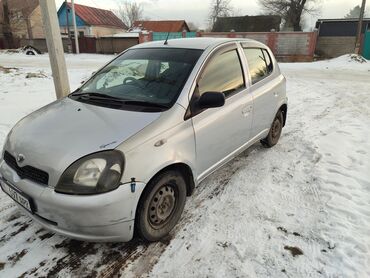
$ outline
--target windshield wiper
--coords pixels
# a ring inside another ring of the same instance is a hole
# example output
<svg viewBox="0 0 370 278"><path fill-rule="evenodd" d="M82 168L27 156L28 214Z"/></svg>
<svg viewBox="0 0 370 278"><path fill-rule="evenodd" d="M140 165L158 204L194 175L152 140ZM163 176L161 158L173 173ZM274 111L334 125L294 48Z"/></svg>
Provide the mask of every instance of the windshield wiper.
<svg viewBox="0 0 370 278"><path fill-rule="evenodd" d="M131 100L128 100L124 101L124 104L129 105L135 105L140 106L153 107L165 109L167 109L170 107L167 105L158 103L143 101Z"/></svg>
<svg viewBox="0 0 370 278"><path fill-rule="evenodd" d="M80 97L81 97L84 99L99 99L104 100L108 99L115 100L122 102L123 100L119 98L105 94L96 93L92 92L88 92L84 93L72 93L71 96Z"/></svg>
<svg viewBox="0 0 370 278"><path fill-rule="evenodd" d="M73 93L69 96L74 97L76 97L81 100L84 101L93 101L104 103L104 102L109 103L114 103L122 105L130 105L137 106L152 107L164 109L168 109L169 107L168 105L157 103L144 101L134 100L123 99L108 95L90 92L86 93Z"/></svg>

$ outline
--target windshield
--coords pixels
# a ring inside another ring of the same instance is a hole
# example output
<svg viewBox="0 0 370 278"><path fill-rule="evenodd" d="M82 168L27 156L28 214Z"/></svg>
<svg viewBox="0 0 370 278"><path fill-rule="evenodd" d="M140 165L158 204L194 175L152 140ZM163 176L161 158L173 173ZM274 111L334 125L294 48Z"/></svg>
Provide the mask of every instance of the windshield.
<svg viewBox="0 0 370 278"><path fill-rule="evenodd" d="M196 62L202 53L202 50L188 49L152 48L154 49L132 49L127 51L113 61L98 72L77 91L69 96L77 100L103 106L110 106L114 108L133 110L143 110L139 107L150 107L157 111L170 108L176 101L186 81Z"/></svg>

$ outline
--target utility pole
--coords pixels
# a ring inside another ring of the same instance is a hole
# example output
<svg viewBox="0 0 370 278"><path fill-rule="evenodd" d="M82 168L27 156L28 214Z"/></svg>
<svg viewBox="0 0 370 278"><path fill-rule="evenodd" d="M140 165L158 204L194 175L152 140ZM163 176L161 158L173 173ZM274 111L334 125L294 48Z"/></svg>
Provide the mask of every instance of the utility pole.
<svg viewBox="0 0 370 278"><path fill-rule="evenodd" d="M360 54L361 40L362 29L364 13L365 12L366 0L362 0L362 4L360 13L358 25L357 30L356 42L355 47L355 54Z"/></svg>
<svg viewBox="0 0 370 278"><path fill-rule="evenodd" d="M76 54L79 54L79 46L78 35L76 21L75 9L74 4L74 0L71 0L72 9L72 13L74 29L74 36L75 44Z"/></svg>
<svg viewBox="0 0 370 278"><path fill-rule="evenodd" d="M39 0L40 4L43 22L46 38L49 56L52 72L56 94L57 100L69 94L70 90L68 77L62 42L58 20L55 1L45 0Z"/></svg>
<svg viewBox="0 0 370 278"><path fill-rule="evenodd" d="M68 37L68 41L67 45L68 49L68 53L72 53L72 43L70 31L69 24L69 10L67 0L65 0L66 14L67 33Z"/></svg>

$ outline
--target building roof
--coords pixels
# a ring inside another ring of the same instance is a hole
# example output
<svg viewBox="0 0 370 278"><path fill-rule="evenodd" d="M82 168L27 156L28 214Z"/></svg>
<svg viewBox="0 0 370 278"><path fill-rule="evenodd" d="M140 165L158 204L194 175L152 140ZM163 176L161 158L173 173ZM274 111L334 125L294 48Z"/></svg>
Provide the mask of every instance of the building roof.
<svg viewBox="0 0 370 278"><path fill-rule="evenodd" d="M134 28L139 28L145 30L156 32L182 32L184 29L189 32L189 28L185 20L173 20L153 21L147 21L142 20L138 21L135 21L133 25Z"/></svg>
<svg viewBox="0 0 370 278"><path fill-rule="evenodd" d="M87 25L96 26L106 26L119 28L124 29L128 29L126 25L111 11L83 5L77 4L75 4L75 12ZM72 8L71 3L68 2L67 4L70 9Z"/></svg>
<svg viewBox="0 0 370 278"><path fill-rule="evenodd" d="M318 19L317 22L357 22L360 20L357 18L342 18L338 19ZM364 18L363 21L370 21L370 18Z"/></svg>
<svg viewBox="0 0 370 278"><path fill-rule="evenodd" d="M280 30L281 18L280 16L272 15L262 15L260 16L248 16L226 17L221 17L217 18L212 30L214 32L230 32L232 29L236 32L269 32L274 28L276 32Z"/></svg>
<svg viewBox="0 0 370 278"><path fill-rule="evenodd" d="M349 37L353 37L357 35L357 32L359 19L318 19L316 23L315 28L319 30L319 36L330 36L334 37L336 36ZM370 18L364 18L361 31L365 33L367 26L370 22Z"/></svg>

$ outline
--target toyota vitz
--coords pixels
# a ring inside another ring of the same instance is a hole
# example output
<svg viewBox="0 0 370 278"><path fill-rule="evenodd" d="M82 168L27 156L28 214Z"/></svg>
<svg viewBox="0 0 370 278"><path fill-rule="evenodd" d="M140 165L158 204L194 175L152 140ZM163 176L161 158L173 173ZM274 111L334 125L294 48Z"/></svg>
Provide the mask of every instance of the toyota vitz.
<svg viewBox="0 0 370 278"><path fill-rule="evenodd" d="M277 143L286 120L287 102L285 80L270 49L263 44L252 40L216 38L195 38L140 44L125 51L97 72L78 89L65 98L56 101L34 112L17 123L7 136L0 162L0 181L2 189L31 217L47 229L75 239L91 241L129 241L136 234L149 241L156 241L168 234L180 219L187 196L191 195L195 186L206 177L257 141L261 141L264 146L271 147Z"/></svg>

